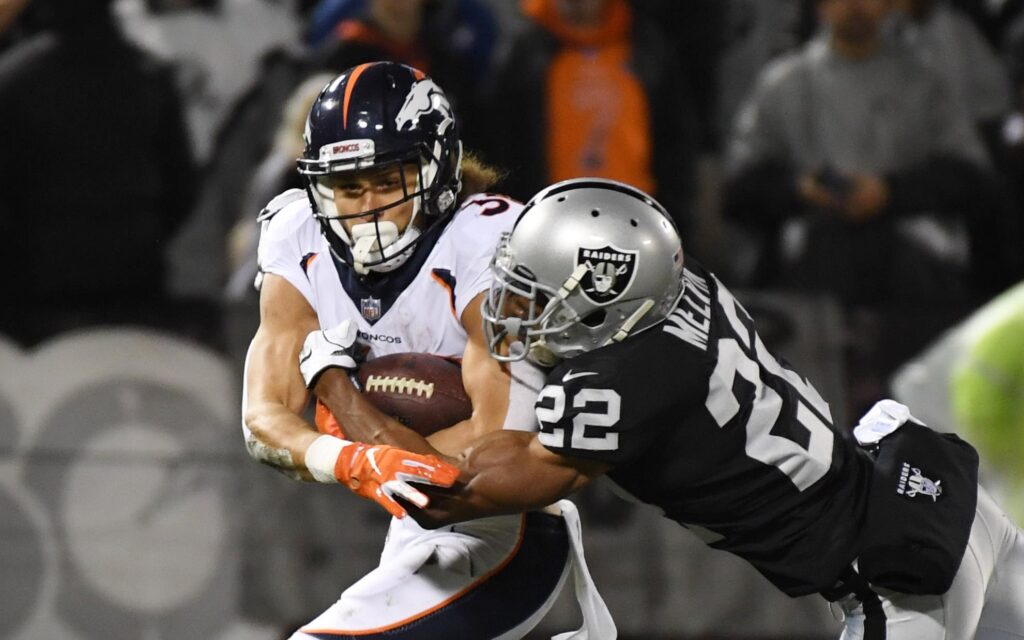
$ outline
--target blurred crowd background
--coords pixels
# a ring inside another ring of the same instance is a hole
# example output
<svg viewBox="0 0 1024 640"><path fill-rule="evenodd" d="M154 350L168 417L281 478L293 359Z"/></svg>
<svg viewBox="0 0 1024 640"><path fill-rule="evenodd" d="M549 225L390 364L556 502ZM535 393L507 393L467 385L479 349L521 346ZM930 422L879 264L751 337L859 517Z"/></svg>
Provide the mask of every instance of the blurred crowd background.
<svg viewBox="0 0 1024 640"><path fill-rule="evenodd" d="M193 627L213 578L173 605L131 589L119 600L86 579L70 597L50 582L65 582L79 522L49 516L41 505L60 494L54 513L67 513L68 480L32 480L39 467L80 459L102 431L66 423L72 442L37 404L36 387L89 364L77 381L102 380L125 407L156 392L168 425L160 437L181 437L173 395L186 387L224 408L215 453L201 432L182 446L208 452L192 475L235 466L255 479L222 505L236 558L223 567L233 587L217 591L239 619L263 629L308 618L373 561L384 519L359 510L370 524L359 554L330 549L330 534L351 524L352 503L295 486L246 461L234 427L243 352L256 326L255 259L259 210L280 190L301 186L295 169L306 110L328 78L357 63L389 58L424 69L447 91L461 120L465 147L508 173L498 190L523 200L550 182L586 174L624 180L653 193L675 217L687 250L743 296L767 341L801 367L832 402L836 421L846 426L875 400L895 394L918 399L936 427L982 435L995 480L1015 488L1015 464L1024 454L1024 305L999 296L1024 279L1024 0L1 0L0 13L0 265L6 274L0 310L0 392L0 500L25 517L6 528L6 567L46 567L37 595L0 614L0 638L38 638L39 607L68 607L58 637L111 637L112 619L139 637L227 637ZM756 576L700 567L703 557L654 585L640 586L597 558L594 572L629 638L815 637L823 622L763 611L755 629L738 622L762 595ZM597 531L587 553L608 553L623 535L653 550L641 577L680 561L673 533L651 534L654 520L595 496L582 496ZM173 488L154 490L153 505L208 480L181 480L181 465L145 445ZM683 624L670 613L676 593L710 590L727 592ZM156 368L180 367L180 378L156 376L156 390L122 391L152 372L123 362L133 353ZM1003 310L966 334L956 328L994 306ZM956 357L921 359L955 337ZM683 582L684 574L719 578L702 586ZM0 585L8 596L25 588L19 578ZM88 469L116 467L116 451ZM67 397L52 394L54 406L66 411ZM154 568L140 580L167 580ZM80 420L104 420L84 410Z"/></svg>

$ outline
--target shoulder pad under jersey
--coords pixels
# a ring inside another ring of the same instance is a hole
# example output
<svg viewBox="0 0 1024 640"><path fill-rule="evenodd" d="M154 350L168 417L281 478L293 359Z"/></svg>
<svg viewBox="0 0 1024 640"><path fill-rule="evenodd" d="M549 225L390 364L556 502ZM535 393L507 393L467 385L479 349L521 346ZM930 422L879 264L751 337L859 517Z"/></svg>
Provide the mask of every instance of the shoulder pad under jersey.
<svg viewBox="0 0 1024 640"><path fill-rule="evenodd" d="M294 188L285 191L277 195L262 209L257 218L257 222L264 222L269 220L288 205L300 199L304 199L307 197L306 192L302 189Z"/></svg>

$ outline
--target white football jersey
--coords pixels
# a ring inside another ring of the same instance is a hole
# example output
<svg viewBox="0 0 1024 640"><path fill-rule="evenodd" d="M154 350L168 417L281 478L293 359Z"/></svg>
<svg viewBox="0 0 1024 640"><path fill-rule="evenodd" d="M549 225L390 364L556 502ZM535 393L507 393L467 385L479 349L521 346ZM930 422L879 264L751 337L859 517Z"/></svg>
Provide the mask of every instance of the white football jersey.
<svg viewBox="0 0 1024 640"><path fill-rule="evenodd" d="M258 253L259 271L283 277L303 295L317 313L321 328L332 328L347 318L357 323L360 335L371 344L370 359L397 352L422 352L461 359L468 337L459 319L468 304L491 285L490 260L502 234L511 230L524 205L500 196L478 194L466 200L441 232L432 248L421 247L396 274L397 284L370 296L349 268L337 266L304 192L294 189L279 196L265 210ZM615 626L587 571L582 549L579 519L571 502L560 502L569 542L566 559L556 556L548 533L531 531L527 523L540 514L497 516L460 523L458 530L423 530L413 518L392 519L379 567L344 592L339 600L305 628L324 629L368 629L395 628L412 620L415 626L428 617L446 638L448 628L464 628L466 611L461 605L508 595L482 590L496 581L480 579L503 572L515 576L515 558L539 536L543 564L553 566L560 577L548 584L530 585L544 604L501 637L518 637L552 606L571 567L584 621L583 628L574 634L599 640L615 637ZM509 410L504 423L506 429L537 430L534 404L544 374L524 361L513 363ZM478 598L460 596L479 588ZM292 639L315 637L300 631ZM429 558L439 558L446 562L428 563ZM466 567L479 568L481 572L462 570Z"/></svg>
<svg viewBox="0 0 1024 640"><path fill-rule="evenodd" d="M491 284L490 261L501 234L511 230L522 209L522 204L501 196L479 194L471 197L458 209L413 277L404 281L405 286L372 292L353 284L354 279L349 272L349 290L344 286L327 241L304 193L299 190L291 190L275 198L264 213L258 256L261 272L282 276L303 295L316 312L322 329L332 328L347 318L357 323L359 334L371 347L368 359L399 352L421 352L461 359L468 338L460 319L467 304Z"/></svg>

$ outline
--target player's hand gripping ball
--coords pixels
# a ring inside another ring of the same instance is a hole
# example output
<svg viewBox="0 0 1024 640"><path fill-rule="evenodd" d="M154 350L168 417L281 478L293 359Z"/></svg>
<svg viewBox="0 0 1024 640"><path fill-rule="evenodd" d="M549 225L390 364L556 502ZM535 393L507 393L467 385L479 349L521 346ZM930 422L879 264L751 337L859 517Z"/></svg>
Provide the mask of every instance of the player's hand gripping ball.
<svg viewBox="0 0 1024 640"><path fill-rule="evenodd" d="M357 371L356 378L365 398L383 413L392 417L422 435L426 436L470 417L472 412L472 404L462 385L461 365L439 356L420 353L400 353L380 357L363 363Z"/></svg>

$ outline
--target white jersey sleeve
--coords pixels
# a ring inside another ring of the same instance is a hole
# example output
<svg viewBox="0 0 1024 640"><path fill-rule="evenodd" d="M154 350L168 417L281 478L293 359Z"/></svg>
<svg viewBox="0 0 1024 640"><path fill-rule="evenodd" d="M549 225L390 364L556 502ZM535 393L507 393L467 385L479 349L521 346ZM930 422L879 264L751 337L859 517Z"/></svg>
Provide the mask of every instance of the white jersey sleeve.
<svg viewBox="0 0 1024 640"><path fill-rule="evenodd" d="M539 430L539 424L536 417L535 406L539 393L545 385L546 372L525 360L510 362L511 383L509 395L509 404L503 428L507 430L528 431L534 432Z"/></svg>
<svg viewBox="0 0 1024 640"><path fill-rule="evenodd" d="M257 255L260 277L257 281L259 287L263 274L273 274L284 278L302 294L312 306L316 308L315 294L306 275L307 262L324 253L322 236L319 225L313 217L310 206L304 192L298 189L291 189L274 198L260 215L261 229ZM329 259L329 255L322 258Z"/></svg>
<svg viewBox="0 0 1024 640"><path fill-rule="evenodd" d="M478 194L469 198L456 214L456 218L447 231L456 235L452 239L460 248L459 276L455 284L455 308L459 319L469 303L482 291L489 289L492 278L489 266L495 249L503 233L511 231L523 208L523 204L504 196L492 194Z"/></svg>

